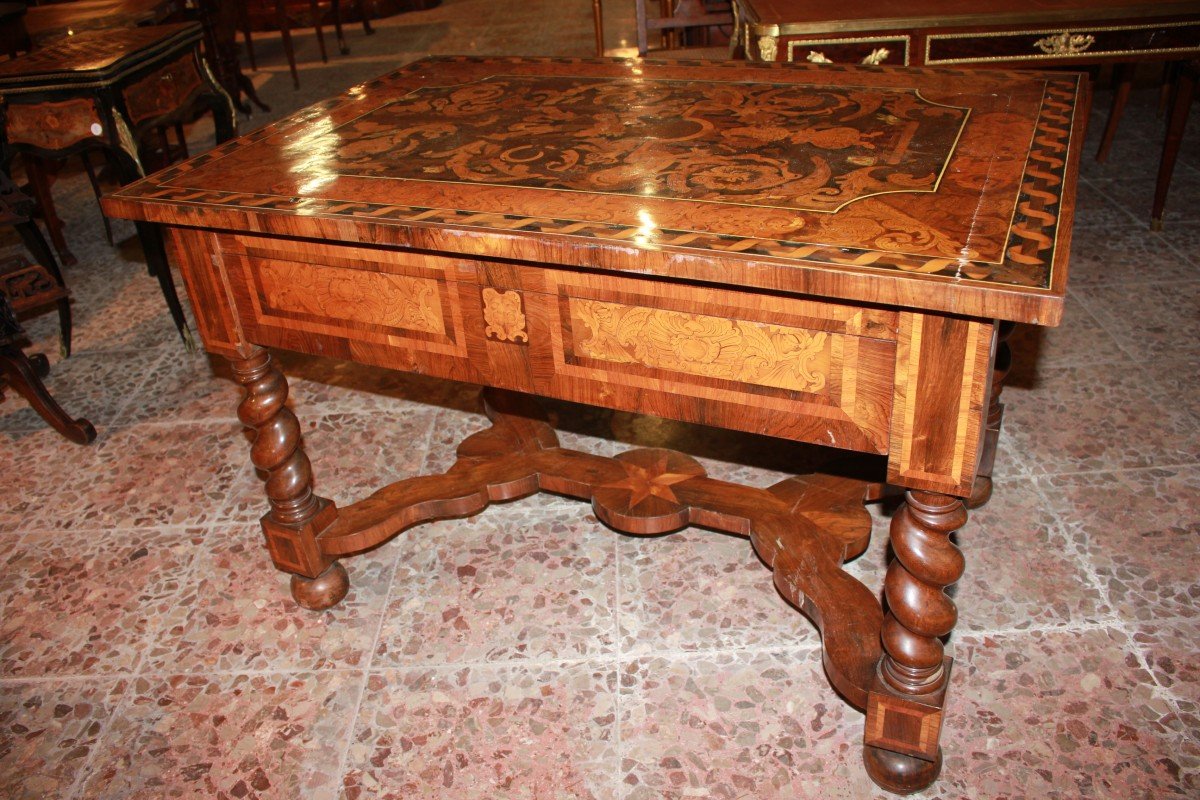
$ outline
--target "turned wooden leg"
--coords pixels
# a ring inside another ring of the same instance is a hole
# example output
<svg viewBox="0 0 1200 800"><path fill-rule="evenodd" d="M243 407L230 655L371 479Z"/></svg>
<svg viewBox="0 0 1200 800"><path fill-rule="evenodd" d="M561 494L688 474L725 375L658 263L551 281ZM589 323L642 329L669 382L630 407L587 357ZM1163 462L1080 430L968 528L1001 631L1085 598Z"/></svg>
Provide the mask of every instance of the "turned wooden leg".
<svg viewBox="0 0 1200 800"><path fill-rule="evenodd" d="M1005 380L1011 368L1012 354L1008 341L1016 326L1011 322L1001 322L997 327L997 344L995 361L993 368L987 423L980 460L971 494L967 504L970 509L978 508L987 503L991 496L993 488L993 473L996 454L1002 426L1003 408L1000 399Z"/></svg>
<svg viewBox="0 0 1200 800"><path fill-rule="evenodd" d="M1195 91L1195 83L1200 74L1200 61L1193 61L1182 65L1176 81L1165 140L1158 171L1152 207L1151 220L1151 229L1157 231L1162 230L1165 207L1175 165L1181 145Z"/></svg>
<svg viewBox="0 0 1200 800"><path fill-rule="evenodd" d="M1110 152L1118 126L1131 91L1136 65L1131 63L1122 63L1115 66L1113 79L1114 85L1114 94L1113 101L1098 150L1095 157L1097 162L1102 163L1106 161Z"/></svg>
<svg viewBox="0 0 1200 800"><path fill-rule="evenodd" d="M596 47L596 53L597 57L603 57L604 53L604 41L603 16L601 0L592 0Z"/></svg>
<svg viewBox="0 0 1200 800"><path fill-rule="evenodd" d="M943 589L958 580L964 569L963 555L948 537L967 521L966 507L959 498L931 492L909 491L892 521L890 532L894 558L885 577L885 595L889 608L880 632L884 651L868 701L865 736L864 763L873 782L890 791L907 794L926 787L936 780L943 758L939 745L945 696L952 659L945 657L941 638L951 631L958 617L955 606Z"/></svg>
<svg viewBox="0 0 1200 800"><path fill-rule="evenodd" d="M317 538L337 517L336 507L330 500L313 495L311 465L301 446L300 427L295 415L285 404L288 393L287 382L265 349L256 348L248 357L229 359L236 378L248 391L238 410L239 420L256 431L250 455L254 465L268 474L265 488L271 509L261 520L268 549L277 568L292 573L291 592L296 601L305 608L320 610L335 606L347 593L349 586L347 574L338 562L322 553Z"/></svg>

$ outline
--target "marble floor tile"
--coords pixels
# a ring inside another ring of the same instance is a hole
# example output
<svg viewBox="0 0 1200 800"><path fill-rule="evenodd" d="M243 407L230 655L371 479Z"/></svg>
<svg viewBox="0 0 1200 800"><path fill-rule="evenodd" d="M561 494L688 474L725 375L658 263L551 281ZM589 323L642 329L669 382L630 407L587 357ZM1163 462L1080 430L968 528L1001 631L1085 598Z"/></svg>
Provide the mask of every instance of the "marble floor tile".
<svg viewBox="0 0 1200 800"><path fill-rule="evenodd" d="M193 570L175 603L161 612L157 634L146 650L141 669L145 673L269 670L313 670L359 668L366 666L386 600L395 554L384 548L347 562L351 588L347 597L332 609L317 613L296 605L289 591L289 576L273 567L257 522L231 523L214 526L196 547Z"/></svg>
<svg viewBox="0 0 1200 800"><path fill-rule="evenodd" d="M1132 638L1145 657L1155 680L1172 696L1189 708L1193 709L1200 704L1200 624L1194 616L1174 619L1169 618L1140 621L1132 626ZM1192 733L1198 733L1197 728L1191 727Z"/></svg>
<svg viewBox="0 0 1200 800"><path fill-rule="evenodd" d="M6 607L20 613L6 613L0 623L0 676L42 677L52 675L102 675L131 672L141 665L142 655L167 612L176 605L181 588L187 581L193 556L205 537L204 529L136 529L97 535L90 532L27 534L4 554L3 569L0 573L0 594L6 597Z"/></svg>
<svg viewBox="0 0 1200 800"><path fill-rule="evenodd" d="M305 798L309 800L332 800L336 795L340 759L361 691L362 673L338 671L283 674L142 676L131 680L123 712L109 727L98 749L80 796L93 800L130 800L176 798L237 798L241 800L264 800L268 798Z"/></svg>
<svg viewBox="0 0 1200 800"><path fill-rule="evenodd" d="M555 665L477 665L459 668L390 670L370 674L347 756L343 787L346 800L407 800L419 797L425 800L498 797L526 800L558 799L613 800L621 796L613 779L618 764L614 723L617 713L615 670L604 664L583 663Z"/></svg>
<svg viewBox="0 0 1200 800"><path fill-rule="evenodd" d="M420 666L443 663L534 661L591 658L616 652L616 552L618 535L591 517L582 503L543 495L506 504L498 504L469 519L437 523L405 533L390 601L382 623L374 663L376 667Z"/></svg>
<svg viewBox="0 0 1200 800"><path fill-rule="evenodd" d="M88 419L99 432L109 433L123 415L122 411L146 380L153 367L164 355L160 350L152 350L111 352L83 351L67 359L56 358L44 383L51 395L71 417ZM44 428L49 425L16 391L8 390L9 398L0 404L0 430L27 430Z"/></svg>
<svg viewBox="0 0 1200 800"><path fill-rule="evenodd" d="M344 413L309 415L300 420L302 446L312 465L314 492L342 506L358 500L393 481L422 474L428 438L434 426L438 407L408 404L402 412L388 418L386 424L376 414ZM238 456L243 467L233 485L229 516L236 519L258 520L268 509L262 475L256 473L251 465L248 438L235 437L242 450Z"/></svg>
<svg viewBox="0 0 1200 800"><path fill-rule="evenodd" d="M1035 380L1038 371L1058 367L1129 361L1129 357L1100 321L1072 294L1066 297L1062 325L1050 328L1027 325L1018 325L1009 340L1013 355L1013 370L1010 374L1011 384L1017 384L1028 379L1031 372Z"/></svg>
<svg viewBox="0 0 1200 800"><path fill-rule="evenodd" d="M1108 185L1102 181L1080 180L1077 187L1077 193L1074 223L1076 239L1096 235L1096 231L1106 231L1121 226L1136 226L1140 221L1107 195L1101 187ZM1149 219L1148 205L1145 216Z"/></svg>
<svg viewBox="0 0 1200 800"><path fill-rule="evenodd" d="M1200 279L1200 273L1193 273L1193 280L1164 283L1141 284L1135 287L1121 286L1086 287L1072 292L1115 338L1119 346L1133 359L1140 361L1167 358L1200 357Z"/></svg>
<svg viewBox="0 0 1200 800"><path fill-rule="evenodd" d="M964 574L951 593L960 611L955 636L1000 630L1054 627L1103 622L1112 612L1084 566L1083 549L1065 530L1031 479L1018 478L996 481L990 502L982 508L969 512L968 524L955 535L967 561ZM1031 570L1013 569L1014 564L1037 565Z"/></svg>
<svg viewBox="0 0 1200 800"><path fill-rule="evenodd" d="M945 763L940 781L926 794L931 797L1034 797L1051 799L1189 797L1200 791L1200 773L1187 753L1186 732L1179 729L1173 710L1138 661L1125 634L1108 628L1083 631L1037 632L1001 637L966 637L954 643L955 668L943 740Z"/></svg>
<svg viewBox="0 0 1200 800"><path fill-rule="evenodd" d="M1052 477L1043 481L1046 495L1070 533L1085 550L1109 600L1129 623L1139 628L1145 623L1172 618L1194 618L1200 597L1200 579L1194 566L1200 562L1200 508L1195 499L1200 496L1200 467L1166 468Z"/></svg>
<svg viewBox="0 0 1200 800"><path fill-rule="evenodd" d="M1152 364L1137 363L1129 366L1093 365L1039 371L1038 382L1031 388L1009 384L1004 393L1006 408L1002 440L1019 455L1032 474L1043 475L1070 472L1143 467L1156 464L1193 463L1200 448L1200 427L1180 396L1162 381Z"/></svg>
<svg viewBox="0 0 1200 800"><path fill-rule="evenodd" d="M1073 239L1070 253L1068 285L1072 290L1099 285L1146 283L1196 279L1195 271L1162 234L1151 232L1146 226L1113 226L1104 230L1085 231Z"/></svg>
<svg viewBox="0 0 1200 800"><path fill-rule="evenodd" d="M72 786L80 779L100 740L112 725L113 715L130 683L128 679L97 679L22 682L0 681L0 795L11 800L37 800L72 797Z"/></svg>
<svg viewBox="0 0 1200 800"><path fill-rule="evenodd" d="M37 468L36 483L20 495L8 512L23 516L26 524L34 528L69 530L158 525L202 525L222 518L248 449L240 434L239 422L198 425L143 424L113 430L95 447L76 447L65 467L48 471L44 466ZM0 525L6 514L0 510Z"/></svg>
<svg viewBox="0 0 1200 800"><path fill-rule="evenodd" d="M168 420L175 422L235 421L244 390L236 383L225 359L200 352L189 353L182 348L159 348L160 359L150 368L143 371L145 381L128 397L119 421L128 424Z"/></svg>
<svg viewBox="0 0 1200 800"><path fill-rule="evenodd" d="M619 585L621 650L625 656L644 656L660 651L694 651L754 647L795 647L819 645L819 633L811 621L779 595L772 582L772 573L755 554L748 539L709 531L690 530L664 537L622 537L619 543L621 564Z"/></svg>
<svg viewBox="0 0 1200 800"><path fill-rule="evenodd" d="M862 717L835 695L823 673L818 650L703 654L639 658L621 666L621 780L626 800L680 800L691 797L734 798L862 798L879 796L861 766Z"/></svg>

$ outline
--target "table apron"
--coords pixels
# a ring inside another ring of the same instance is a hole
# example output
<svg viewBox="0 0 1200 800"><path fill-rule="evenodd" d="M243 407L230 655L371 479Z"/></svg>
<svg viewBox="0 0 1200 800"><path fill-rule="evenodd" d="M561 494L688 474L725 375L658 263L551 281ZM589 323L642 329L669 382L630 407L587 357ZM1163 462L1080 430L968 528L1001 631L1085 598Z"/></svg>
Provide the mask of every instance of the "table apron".
<svg viewBox="0 0 1200 800"><path fill-rule="evenodd" d="M888 456L892 477L902 484L965 495L973 482L990 372L991 322L687 283L619 276L555 266L469 258L453 255L175 228L168 235L195 304L200 332L209 351L233 356L254 343L589 404Z"/></svg>

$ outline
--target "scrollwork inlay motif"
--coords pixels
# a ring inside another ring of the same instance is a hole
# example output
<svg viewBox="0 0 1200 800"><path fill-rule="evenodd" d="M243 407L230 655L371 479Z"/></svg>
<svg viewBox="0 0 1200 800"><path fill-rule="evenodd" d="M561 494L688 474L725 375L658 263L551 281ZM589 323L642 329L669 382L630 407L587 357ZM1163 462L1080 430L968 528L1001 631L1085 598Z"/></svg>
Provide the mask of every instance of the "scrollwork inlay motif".
<svg viewBox="0 0 1200 800"><path fill-rule="evenodd" d="M636 364L688 374L795 391L818 392L825 388L829 369L831 337L828 333L769 324L571 297L569 304L577 354L612 363Z"/></svg>

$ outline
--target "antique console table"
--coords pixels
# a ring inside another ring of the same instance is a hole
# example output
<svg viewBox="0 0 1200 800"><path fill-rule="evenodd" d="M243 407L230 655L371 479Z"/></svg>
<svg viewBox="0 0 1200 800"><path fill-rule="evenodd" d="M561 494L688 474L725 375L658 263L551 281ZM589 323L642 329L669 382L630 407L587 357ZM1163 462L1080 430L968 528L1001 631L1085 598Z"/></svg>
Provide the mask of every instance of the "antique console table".
<svg viewBox="0 0 1200 800"><path fill-rule="evenodd" d="M772 569L778 589L821 628L827 674L847 700L866 711L865 760L873 780L894 791L911 791L933 781L941 765L940 729L950 663L939 639L953 628L957 612L942 589L958 580L965 562L949 536L966 522L966 498L985 499L999 424L997 344L1008 321L1057 325L1062 307L1083 108L1081 76L990 71L783 68L729 63L666 64L637 61L439 58L423 60L118 191L104 200L109 214L162 224L185 276L206 348L229 358L246 391L239 418L257 431L250 457L269 476L263 530L275 566L291 574L294 599L317 610L337 604L349 587L342 560L423 521L474 514L490 503L548 491L590 500L599 518L623 532L652 535L696 525L743 535ZM285 379L272 363L267 345L483 384L493 427L464 441L449 472L400 481L346 506L315 495ZM561 398L887 456L886 481L908 491L890 529L895 558L886 577L887 615L875 593L840 569L867 546L871 522L862 504L882 485L814 475L755 490L712 479L687 455L649 448L607 458L561 448L529 395Z"/></svg>
<svg viewBox="0 0 1200 800"><path fill-rule="evenodd" d="M202 29L196 22L169 25L83 32L21 57L0 63L0 167L7 172L16 154L55 159L98 148L110 154L123 184L144 176L137 144L147 132L182 121L196 109L207 108L213 112L218 142L228 140L237 132L232 101L212 76L198 50ZM189 335L167 263L161 237L155 226L138 223L138 231L151 273L157 277L177 327L187 342ZM38 200L46 214L48 230L61 253L67 246L53 224L52 202L46 191Z"/></svg>
<svg viewBox="0 0 1200 800"><path fill-rule="evenodd" d="M869 0L849 4L835 0L733 0L735 16L734 50L749 59L762 61L1016 68L1038 68L1116 63L1118 88L1098 159L1105 158L1132 83L1132 64L1144 61L1186 61L1200 57L1200 4L1192 0L994 0L984 3L955 0L910 0L904 3ZM1191 73L1184 73L1185 89L1177 94L1177 109L1170 115L1151 212L1151 227L1160 230L1172 173L1186 121L1192 83Z"/></svg>

